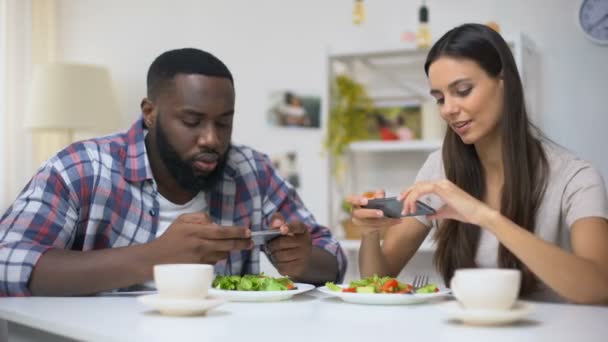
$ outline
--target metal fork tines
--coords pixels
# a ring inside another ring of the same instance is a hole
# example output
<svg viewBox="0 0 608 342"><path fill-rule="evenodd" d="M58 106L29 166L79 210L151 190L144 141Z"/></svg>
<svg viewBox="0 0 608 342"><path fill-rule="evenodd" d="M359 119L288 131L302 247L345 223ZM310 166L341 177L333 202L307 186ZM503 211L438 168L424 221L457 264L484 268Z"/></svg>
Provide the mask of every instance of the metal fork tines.
<svg viewBox="0 0 608 342"><path fill-rule="evenodd" d="M413 291L415 291L429 284L429 277L425 275L415 275L412 283L413 289Z"/></svg>

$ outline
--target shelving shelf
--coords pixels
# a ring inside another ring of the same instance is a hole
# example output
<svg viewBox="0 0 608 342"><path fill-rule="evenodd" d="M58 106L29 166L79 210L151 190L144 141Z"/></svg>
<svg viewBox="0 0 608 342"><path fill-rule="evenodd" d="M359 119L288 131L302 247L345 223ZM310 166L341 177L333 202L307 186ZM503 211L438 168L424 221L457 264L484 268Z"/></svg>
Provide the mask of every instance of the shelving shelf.
<svg viewBox="0 0 608 342"><path fill-rule="evenodd" d="M418 151L423 152L431 152L441 148L442 144L441 140L412 140L410 141L364 141L354 142L349 145L349 151L352 152L414 152Z"/></svg>
<svg viewBox="0 0 608 342"><path fill-rule="evenodd" d="M369 49L363 49L355 51L350 50L346 51L334 50L330 53L333 59L343 61L366 60L372 64L378 64L382 65L387 64L408 64L414 61L424 63L425 60L428 53L428 49L419 49L408 47L403 47L401 48Z"/></svg>
<svg viewBox="0 0 608 342"><path fill-rule="evenodd" d="M360 247L361 240L351 239L343 239L338 241L343 249L343 250L348 251L358 251ZM418 252L434 252L436 248L435 244L429 239L426 239L422 244L418 250Z"/></svg>

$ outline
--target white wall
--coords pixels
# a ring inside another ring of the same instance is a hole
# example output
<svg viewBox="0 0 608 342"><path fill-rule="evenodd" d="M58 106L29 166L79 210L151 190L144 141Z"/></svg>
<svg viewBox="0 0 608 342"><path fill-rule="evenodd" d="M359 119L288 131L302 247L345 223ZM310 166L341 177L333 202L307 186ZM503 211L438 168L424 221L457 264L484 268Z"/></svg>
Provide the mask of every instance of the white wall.
<svg viewBox="0 0 608 342"><path fill-rule="evenodd" d="M153 58L165 50L187 46L202 48L215 54L227 64L235 76L237 99L234 139L269 153L275 153L294 149L298 151L303 185L302 198L321 222L327 222L327 186L329 179L325 157L321 157L323 132L319 130L293 131L267 127L264 117L269 91L286 88L325 95L325 60L328 49L397 47L404 44L398 40L402 31L415 30L418 1L366 0L368 21L359 28L350 23L353 0L260 0L182 1L58 0L58 60L104 64L111 68L117 87L126 127L138 116L139 103L145 92L145 73ZM588 42L579 31L575 20L578 1L564 0L513 1L489 0L429 0L432 33L436 39L448 29L463 22L497 20L505 33L523 30L535 42L541 55L542 95L541 103L543 127L548 135L597 165L608 180L608 154L602 150L608 145L608 115L604 101L608 90L608 46L601 47Z"/></svg>
<svg viewBox="0 0 608 342"><path fill-rule="evenodd" d="M5 106L3 105L5 101L4 97L5 93L5 82L6 78L5 73L6 61L5 63L6 43L6 25L0 24L0 122L5 123ZM5 167L0 167L0 194L6 192L4 178ZM0 23L5 23L6 19L5 13L6 1L0 0ZM4 196L0 196L0 210L6 208ZM0 129L0 143L5 144L4 130ZM4 149L0 149L0 160L4 160Z"/></svg>

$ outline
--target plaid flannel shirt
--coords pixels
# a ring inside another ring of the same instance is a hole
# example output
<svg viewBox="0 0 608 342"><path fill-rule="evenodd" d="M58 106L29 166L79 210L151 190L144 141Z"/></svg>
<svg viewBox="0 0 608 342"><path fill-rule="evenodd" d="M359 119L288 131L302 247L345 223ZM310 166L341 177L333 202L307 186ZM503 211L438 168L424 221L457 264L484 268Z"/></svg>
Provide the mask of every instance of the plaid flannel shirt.
<svg viewBox="0 0 608 342"><path fill-rule="evenodd" d="M38 171L0 220L0 296L30 296L28 284L33 268L43 253L52 248L58 248L83 251L143 244L155 239L159 218L158 194L144 144L145 130L141 118L127 132L75 143L69 146L48 160ZM253 231L265 229L274 213L279 212L289 221L300 220L309 227L314 245L336 256L339 267L338 282L342 279L347 264L344 253L328 229L317 224L313 216L305 207L291 185L283 180L272 167L268 157L248 147L233 145L229 150L224 178L213 191L206 193L210 216L216 224L249 227ZM214 270L219 274L240 274L259 273L259 247L252 250L232 252L228 259L217 263Z"/></svg>

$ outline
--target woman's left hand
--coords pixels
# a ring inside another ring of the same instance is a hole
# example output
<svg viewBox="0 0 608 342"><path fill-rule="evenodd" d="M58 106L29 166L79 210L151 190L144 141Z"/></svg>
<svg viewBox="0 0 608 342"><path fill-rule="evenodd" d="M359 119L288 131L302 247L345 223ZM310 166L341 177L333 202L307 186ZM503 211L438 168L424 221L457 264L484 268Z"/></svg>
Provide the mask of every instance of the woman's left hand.
<svg viewBox="0 0 608 342"><path fill-rule="evenodd" d="M434 194L441 198L445 205L437 210L435 214L427 217L428 219L433 220L451 219L471 224L480 225L484 220L493 210L483 202L475 198L448 180L441 180L432 182L418 182L400 194L399 199L404 199L404 214L416 211L416 200L423 195Z"/></svg>

